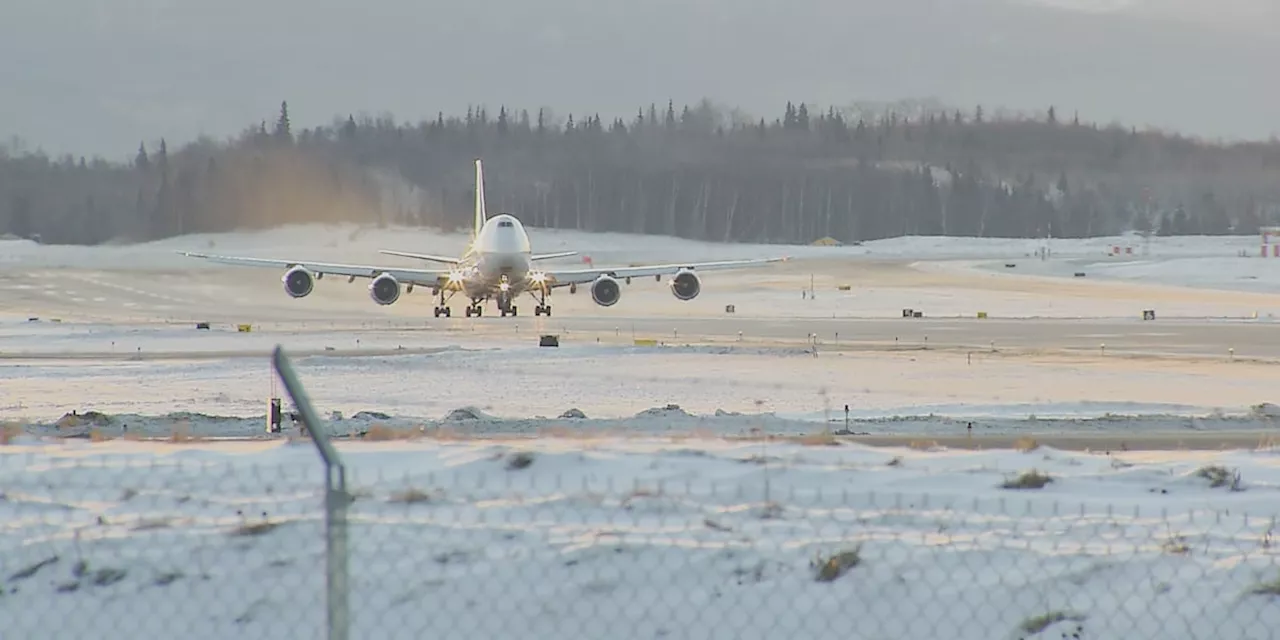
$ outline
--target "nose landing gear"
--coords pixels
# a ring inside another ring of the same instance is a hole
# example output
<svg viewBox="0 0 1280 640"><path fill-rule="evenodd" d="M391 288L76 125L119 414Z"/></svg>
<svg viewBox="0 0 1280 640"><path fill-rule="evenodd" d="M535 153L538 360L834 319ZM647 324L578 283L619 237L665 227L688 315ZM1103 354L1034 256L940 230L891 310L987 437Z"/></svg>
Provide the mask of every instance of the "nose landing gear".
<svg viewBox="0 0 1280 640"><path fill-rule="evenodd" d="M501 292L497 298L497 303L502 317L513 316L518 315L518 307L513 304L513 296L507 292Z"/></svg>

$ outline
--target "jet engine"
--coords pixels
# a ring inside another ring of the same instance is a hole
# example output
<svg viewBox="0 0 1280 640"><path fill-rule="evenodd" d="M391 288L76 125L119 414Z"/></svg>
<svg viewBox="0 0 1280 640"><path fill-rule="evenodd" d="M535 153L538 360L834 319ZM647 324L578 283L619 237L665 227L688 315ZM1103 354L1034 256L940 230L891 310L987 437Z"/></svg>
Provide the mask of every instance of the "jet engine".
<svg viewBox="0 0 1280 640"><path fill-rule="evenodd" d="M671 279L670 284L673 295L678 299L684 301L693 300L700 292L700 279L693 271L687 270L682 270L675 277Z"/></svg>
<svg viewBox="0 0 1280 640"><path fill-rule="evenodd" d="M399 283L392 275L384 273L374 278L368 286L372 300L379 305L390 305L396 302L399 298L401 294L401 288Z"/></svg>
<svg viewBox="0 0 1280 640"><path fill-rule="evenodd" d="M292 298L301 298L310 294L314 288L314 277L308 270L300 266L296 266L289 269L282 278L286 291Z"/></svg>
<svg viewBox="0 0 1280 640"><path fill-rule="evenodd" d="M601 306L608 307L617 303L620 298L620 287L617 281L608 275L601 275L595 280L591 286L591 295L595 303Z"/></svg>

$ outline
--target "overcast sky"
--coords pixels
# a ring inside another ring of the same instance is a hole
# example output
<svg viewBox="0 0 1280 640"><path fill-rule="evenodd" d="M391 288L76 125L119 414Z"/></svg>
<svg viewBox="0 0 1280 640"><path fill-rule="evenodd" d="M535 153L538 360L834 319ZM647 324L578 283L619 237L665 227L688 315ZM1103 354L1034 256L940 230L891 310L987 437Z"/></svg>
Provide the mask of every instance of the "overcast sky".
<svg viewBox="0 0 1280 640"><path fill-rule="evenodd" d="M978 103L1026 109L1057 105L1064 115L1078 109L1086 119L1168 127L1207 137L1264 138L1280 132L1280 2L1269 0L525 0L365 0L358 2L319 0L3 0L0 4L0 141L17 135L30 149L127 159L141 140L189 141L202 133L221 138L274 115L282 98L289 101L296 126L327 123L336 115L389 112L402 122L464 111L469 104L505 105L630 116L641 103L694 102L703 97L773 119L788 100L839 105L857 101L931 97L970 108Z"/></svg>

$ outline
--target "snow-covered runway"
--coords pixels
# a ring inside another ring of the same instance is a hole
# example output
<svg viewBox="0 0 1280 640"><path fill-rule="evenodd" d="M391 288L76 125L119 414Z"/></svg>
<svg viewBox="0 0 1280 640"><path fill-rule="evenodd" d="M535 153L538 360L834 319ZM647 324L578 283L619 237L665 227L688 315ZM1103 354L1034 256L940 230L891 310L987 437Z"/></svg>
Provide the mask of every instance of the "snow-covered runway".
<svg viewBox="0 0 1280 640"><path fill-rule="evenodd" d="M489 430L509 434L547 426L533 421L575 408L598 420L626 420L651 408L678 405L713 432L823 429L848 415L855 421L917 416L928 420L894 423L903 433L927 433L937 418L986 421L987 428L1023 428L1045 418L1250 415L1255 406L1276 401L1280 297L1262 285L1280 282L1266 260L1228 257L1250 239L1152 239L1144 274L1162 259L1176 265L1158 281L1078 278L1067 272L1115 272L1128 258L1105 255L1118 240L1055 241L1052 260L1038 259L1038 241L905 238L852 247L756 247L622 236L536 231L538 247L581 249L599 264L792 254L795 260L776 267L706 275L703 295L689 303L678 302L658 283L637 280L614 308L596 307L585 293L556 295L554 318L431 318L429 297L416 292L390 308L372 304L363 285L325 281L305 300L288 299L274 271L210 265L176 255L178 249L372 262L379 247L452 253L460 238L409 230L298 227L269 232L186 237L131 247L62 248L3 241L7 257L0 265L0 293L7 303L0 324L0 419L49 426L67 412L94 410L131 419L195 413L231 419L202 425L244 436L235 420L263 416L274 385L266 354L278 343L290 351L324 411L350 415L364 410L422 425L468 406L510 423ZM1250 272L1253 291L1214 287L1196 261L1212 265L1235 259L1226 281ZM560 349L539 349L538 335L559 334ZM762 417L755 419L713 420L718 412ZM1174 286L1175 273L1186 273L1196 288ZM661 427L633 421L620 426L650 432ZM1147 431L1148 423L1104 423ZM906 307L924 312L923 318L902 318ZM1044 430L1082 427L1048 422ZM1145 309L1156 310L1156 320L1141 320Z"/></svg>

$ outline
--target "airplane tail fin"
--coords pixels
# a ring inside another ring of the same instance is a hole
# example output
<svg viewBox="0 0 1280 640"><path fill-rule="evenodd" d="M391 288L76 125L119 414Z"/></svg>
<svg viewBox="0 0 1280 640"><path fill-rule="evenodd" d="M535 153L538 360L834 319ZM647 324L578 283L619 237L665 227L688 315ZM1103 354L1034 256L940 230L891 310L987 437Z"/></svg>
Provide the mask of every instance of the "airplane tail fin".
<svg viewBox="0 0 1280 640"><path fill-rule="evenodd" d="M484 190L483 172L481 160L477 159L475 163L475 205L473 237L477 237L486 220L486 212Z"/></svg>

